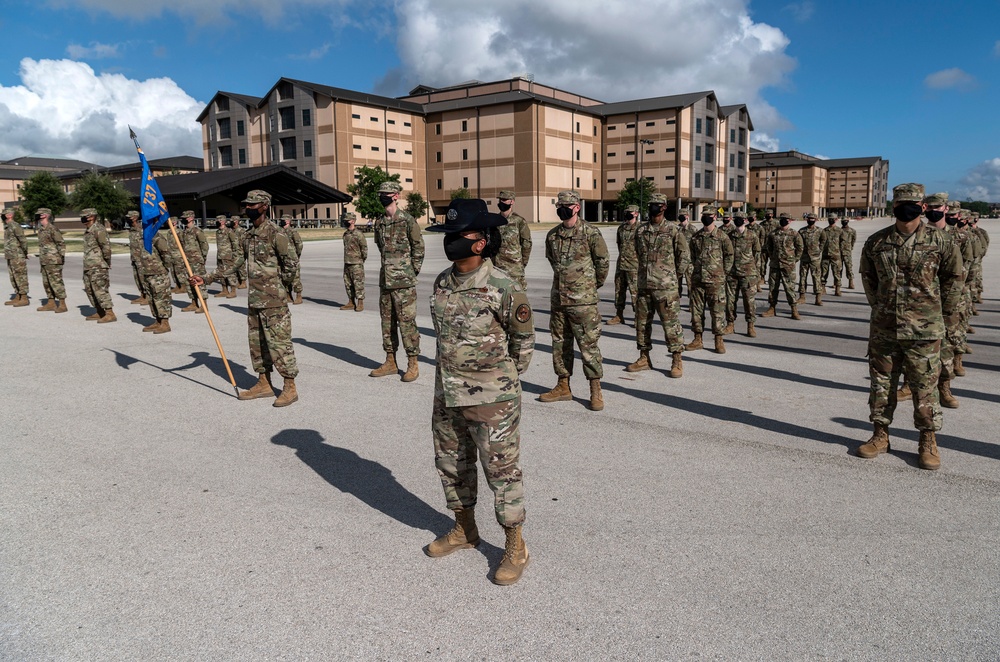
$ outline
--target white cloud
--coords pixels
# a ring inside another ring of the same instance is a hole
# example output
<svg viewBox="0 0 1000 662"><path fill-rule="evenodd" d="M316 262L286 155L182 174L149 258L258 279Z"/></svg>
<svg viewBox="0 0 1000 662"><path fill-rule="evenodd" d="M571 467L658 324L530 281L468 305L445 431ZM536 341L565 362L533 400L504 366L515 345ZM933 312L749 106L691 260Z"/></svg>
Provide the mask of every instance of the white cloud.
<svg viewBox="0 0 1000 662"><path fill-rule="evenodd" d="M785 6L783 11L791 14L794 20L798 22L806 22L812 17L815 11L815 4L810 0L804 0L801 2L795 2Z"/></svg>
<svg viewBox="0 0 1000 662"><path fill-rule="evenodd" d="M29 154L40 154L79 159L103 165L116 165L136 158L134 146L129 138L127 125L131 125L139 135L140 143L149 158L201 154L201 129L195 119L205 104L190 97L169 78L158 78L141 81L129 79L119 74L98 74L87 64L70 60L35 60L26 57L20 63L21 85L0 88L0 158L7 159Z"/></svg>
<svg viewBox="0 0 1000 662"><path fill-rule="evenodd" d="M768 133L761 131L754 131L751 135L751 147L767 152L772 152L779 151L779 139L768 134Z"/></svg>
<svg viewBox="0 0 1000 662"><path fill-rule="evenodd" d="M961 91L967 91L975 88L977 83L975 78L966 72L959 68L951 68L932 73L926 77L924 83L929 89L936 90L940 90L953 89Z"/></svg>
<svg viewBox="0 0 1000 662"><path fill-rule="evenodd" d="M321 45L312 49L306 53L289 55L290 59L313 60L317 60L323 58L333 45L329 42L326 42Z"/></svg>
<svg viewBox="0 0 1000 662"><path fill-rule="evenodd" d="M117 17L141 20L158 17L167 12L195 21L199 26L216 25L233 20L235 16L247 17L273 25L279 24L297 6L317 8L338 7L348 4L353 0L230 0L172 0L168 3L152 2L145 0L49 0L48 5L89 10L93 12L105 12Z"/></svg>
<svg viewBox="0 0 1000 662"><path fill-rule="evenodd" d="M1000 202L1000 158L992 158L972 167L960 181L957 189L958 199L963 200L970 198L975 201Z"/></svg>
<svg viewBox="0 0 1000 662"><path fill-rule="evenodd" d="M78 60L81 59L92 59L115 58L120 56L120 44L105 44L97 42L91 42L89 46L83 46L78 44L72 43L67 46L66 51L70 58Z"/></svg>

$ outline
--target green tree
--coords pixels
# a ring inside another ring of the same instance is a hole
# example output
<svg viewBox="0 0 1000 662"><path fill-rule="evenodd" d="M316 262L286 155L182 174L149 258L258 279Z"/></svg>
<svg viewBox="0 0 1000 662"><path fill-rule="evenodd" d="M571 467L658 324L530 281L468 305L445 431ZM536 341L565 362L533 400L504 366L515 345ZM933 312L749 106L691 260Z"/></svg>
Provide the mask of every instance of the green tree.
<svg viewBox="0 0 1000 662"><path fill-rule="evenodd" d="M973 212L977 212L982 216L989 216L990 211L990 207L989 203L981 201L973 201L968 198L965 202L961 202L961 208L969 210Z"/></svg>
<svg viewBox="0 0 1000 662"><path fill-rule="evenodd" d="M357 214L366 219L376 220L385 216L385 209L378 199L378 190L382 183L389 181L399 183L399 174L389 174L379 166L373 167L361 166L355 169L358 176L355 182L347 186L347 191L354 199L353 204Z"/></svg>
<svg viewBox="0 0 1000 662"><path fill-rule="evenodd" d="M623 210L630 205L636 205L640 207L640 213L642 217L646 216L646 210L652 194L656 192L655 184L647 179L628 181L623 188L618 192L617 205L619 210Z"/></svg>
<svg viewBox="0 0 1000 662"><path fill-rule="evenodd" d="M412 192L406 195L406 204L405 211L416 219L419 219L425 215L429 207L428 203L427 203L419 192Z"/></svg>
<svg viewBox="0 0 1000 662"><path fill-rule="evenodd" d="M69 202L76 209L82 209L91 207L96 209L100 220L119 220L130 208L134 208L134 201L132 196L117 182L108 176L91 172L85 175L80 181L71 195Z"/></svg>
<svg viewBox="0 0 1000 662"><path fill-rule="evenodd" d="M22 201L20 208L24 210L26 218L31 219L38 208L48 208L52 210L54 217L66 208L68 200L61 183L50 171L40 171L25 180L20 189Z"/></svg>
<svg viewBox="0 0 1000 662"><path fill-rule="evenodd" d="M464 187L460 187L460 188L453 190L450 195L450 200L461 199L471 199L472 195L468 188Z"/></svg>

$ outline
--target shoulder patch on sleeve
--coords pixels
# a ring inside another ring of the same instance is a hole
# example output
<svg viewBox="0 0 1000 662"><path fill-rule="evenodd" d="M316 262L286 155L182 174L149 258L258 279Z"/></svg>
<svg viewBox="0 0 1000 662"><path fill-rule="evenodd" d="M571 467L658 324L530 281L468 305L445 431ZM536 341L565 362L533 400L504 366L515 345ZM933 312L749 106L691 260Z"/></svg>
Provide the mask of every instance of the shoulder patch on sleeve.
<svg viewBox="0 0 1000 662"><path fill-rule="evenodd" d="M523 323L528 322L531 318L531 310L529 305L525 303L521 303L516 309L515 316L518 322Z"/></svg>
<svg viewBox="0 0 1000 662"><path fill-rule="evenodd" d="M522 333L533 333L533 327L532 310L526 296L523 292L513 292L511 307L512 311L511 318L511 331Z"/></svg>

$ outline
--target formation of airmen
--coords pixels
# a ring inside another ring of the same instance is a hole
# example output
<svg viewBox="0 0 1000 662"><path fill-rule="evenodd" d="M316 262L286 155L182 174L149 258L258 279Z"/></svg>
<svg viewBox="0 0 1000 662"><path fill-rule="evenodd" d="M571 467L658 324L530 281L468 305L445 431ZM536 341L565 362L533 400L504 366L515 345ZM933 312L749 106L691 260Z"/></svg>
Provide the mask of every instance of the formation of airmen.
<svg viewBox="0 0 1000 662"><path fill-rule="evenodd" d="M435 558L479 543L475 515L477 453L494 494L496 518L507 534L507 551L493 579L498 584L516 583L530 559L521 532L524 514L519 454L520 376L529 365L534 343L533 314L525 293L525 272L533 243L527 222L514 212L515 192L500 191L497 215L481 200L453 200L444 223L427 229L444 233L445 255L454 265L436 278L431 299L437 354L432 422L437 470L456 525L424 550ZM702 349L707 310L716 353L726 353L724 337L733 333L741 300L748 338L756 337L756 296L766 274L769 286L767 316L775 316L781 287L796 321L811 278L815 305L820 306L831 277L834 297L855 286L852 254L857 236L848 219L831 215L821 230L815 214L806 214L806 228L794 231L789 214L768 214L761 224L741 213L719 217L710 207L702 213L697 228L683 209L675 222L666 219L667 197L653 194L642 222L640 208L630 205L616 234L615 313L606 324L621 325L629 298L634 310L638 358L625 369L631 373L652 369L652 316L658 315L671 357L670 378L683 377L683 352ZM949 383L963 374L962 355L971 352L966 339L982 295L982 261L990 240L977 218L941 193L926 196L919 184L904 184L893 189L894 225L874 233L863 247L859 273L872 312L869 346L871 437L856 453L870 459L890 450L888 430L899 397L913 397L915 425L920 432L919 467L933 470L941 466L934 433L941 428L941 407L958 407ZM191 211L182 212L181 240L192 276L178 279L179 252L164 227L154 238L151 253L143 250L140 214L129 212L133 274L141 296L132 303L148 305L156 320L142 331L158 334L170 332L171 294L187 291L192 301L181 312L202 312L206 284L221 283L217 297L235 297L237 289L248 288L248 338L257 384L238 394L239 399L273 398L275 408L298 401L289 305L303 302L300 263L302 241L287 215L272 223L270 194L255 189L242 201L251 230L244 232L238 218L216 217L217 269L206 272L207 242ZM580 218L581 198L576 191L561 191L555 204L560 223L546 234L544 252L553 272L549 304L555 386L538 398L543 403L570 401L575 344L580 350L591 410L603 410L599 293L610 272L609 252L600 230ZM401 381L417 381L420 337L416 322L416 287L426 251L417 220L397 206L402 187L385 181L378 192L386 214L375 223L375 242L380 252L379 307L385 361L369 373L373 378L400 374L395 356L401 343L408 359ZM84 285L99 324L116 321L108 289L111 243L93 208L81 212L84 227ZM62 273L66 246L47 209L38 209L39 253L47 302L39 311L67 311ZM367 241L350 212L345 215L344 256L345 311L364 311ZM28 306L25 238L10 209L5 209L5 253L14 293L7 306ZM680 299L686 282L693 339L685 345L680 317ZM285 381L277 397L270 379L275 369Z"/></svg>

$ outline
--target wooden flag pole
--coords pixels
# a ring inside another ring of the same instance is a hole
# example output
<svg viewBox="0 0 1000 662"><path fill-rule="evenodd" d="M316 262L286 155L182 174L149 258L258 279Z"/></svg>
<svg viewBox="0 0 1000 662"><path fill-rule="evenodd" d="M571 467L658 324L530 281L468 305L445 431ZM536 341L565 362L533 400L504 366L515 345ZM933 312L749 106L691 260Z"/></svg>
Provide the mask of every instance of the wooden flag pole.
<svg viewBox="0 0 1000 662"><path fill-rule="evenodd" d="M218 348L234 391L238 397L239 391L237 386L226 355L212 320L207 306L201 292L201 288L197 286L191 286L189 283L189 287L193 287ZM170 229L184 262L189 278L194 276L189 262L172 220L168 218L168 222Z"/></svg>

